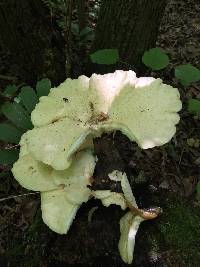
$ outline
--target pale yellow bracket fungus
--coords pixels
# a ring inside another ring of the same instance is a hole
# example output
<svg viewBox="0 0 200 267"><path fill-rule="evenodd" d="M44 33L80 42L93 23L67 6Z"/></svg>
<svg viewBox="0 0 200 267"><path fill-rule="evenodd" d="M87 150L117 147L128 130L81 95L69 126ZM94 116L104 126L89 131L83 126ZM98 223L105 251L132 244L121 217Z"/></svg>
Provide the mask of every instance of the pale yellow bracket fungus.
<svg viewBox="0 0 200 267"><path fill-rule="evenodd" d="M137 211L137 205L130 186L129 182L127 178L126 173L123 173L117 170L113 170L112 173L109 173L108 176L111 180L118 182L121 182L121 185L123 193L111 192L113 191L107 190L99 190L93 191L92 195L97 199L100 199L103 205L107 207L111 205L112 204L118 205L120 206L122 210L124 210L128 207L129 207L128 203L129 203L131 207L135 207Z"/></svg>
<svg viewBox="0 0 200 267"><path fill-rule="evenodd" d="M137 233L139 226L142 221L156 218L161 211L159 207L146 210L139 209L138 207L126 174L121 172L117 170L113 170L112 173L108 174L108 177L112 180L117 182L121 182L121 187L124 194L114 193L121 196L120 203L118 199L116 200L115 194L114 196L111 191L107 190L103 191L95 191L95 197L101 199L103 206L108 206L112 204L120 205L122 209L129 208L130 211L123 216L120 221L120 233L121 233L119 242L118 246L120 254L124 262L130 264L132 263L135 243L135 237Z"/></svg>
<svg viewBox="0 0 200 267"><path fill-rule="evenodd" d="M127 212L120 220L120 233L121 233L119 242L118 246L120 254L121 257L124 262L128 264L131 264L133 259L133 255L135 243L135 239L140 223L145 220L141 217L137 215L135 215L131 212Z"/></svg>
<svg viewBox="0 0 200 267"><path fill-rule="evenodd" d="M142 216L143 215L142 210L139 210L136 201L134 197L126 174L121 172L115 169L112 173L108 174L108 177L112 180L117 182L121 182L121 186L123 193L119 193L113 192L109 190L98 190L93 192L94 197L101 200L102 204L107 207L112 204L119 205L124 211L127 207L131 210L125 214L120 220L120 238L118 246L119 251L122 259L125 263L130 264L132 263L135 243L135 239L140 223L145 220Z"/></svg>
<svg viewBox="0 0 200 267"><path fill-rule="evenodd" d="M145 149L165 144L172 138L175 132L175 126L179 120L177 113L181 108L178 90L168 85L163 84L161 80L147 77L137 78L135 72L118 70L113 73L102 75L93 74L90 78L82 76L74 80L68 79L58 87L51 89L49 95L41 98L31 116L34 129L27 132L23 144L27 146L30 153L35 159L49 165L58 170L64 170L70 166L74 152L78 150L80 145L84 143L87 136L92 137L100 136L104 132L119 130L130 138L131 141L137 142L140 147Z"/></svg>
<svg viewBox="0 0 200 267"><path fill-rule="evenodd" d="M112 173L109 173L108 176L111 180L122 183L121 184L121 189L122 187L124 201L126 202L126 206L129 207L128 203L133 207L138 208L135 198L132 192L132 190L127 177L126 174L127 173L122 173L122 172L117 170L113 170Z"/></svg>
<svg viewBox="0 0 200 267"><path fill-rule="evenodd" d="M35 159L51 166L57 170L63 170L69 167L72 159L71 155L78 150L78 148L82 145L91 131L84 126L76 123L68 118L64 118L66 119L61 119L55 123L40 127L27 132L26 135L25 141L29 151Z"/></svg>
<svg viewBox="0 0 200 267"><path fill-rule="evenodd" d="M89 150L77 153L71 166L67 169L62 171L58 171L47 165L34 159L30 154L20 156L19 160L14 165L12 171L15 178L25 188L36 191L41 191L41 201L42 217L45 223L54 231L61 234L67 233L68 230L75 216L78 209L83 202L87 202L91 195L91 191L87 186L91 184L90 179L93 174L95 163L95 158Z"/></svg>
<svg viewBox="0 0 200 267"><path fill-rule="evenodd" d="M41 202L42 218L44 222L48 225L51 230L57 233L62 234L66 234L68 231L75 217L77 211L79 207L79 205L77 205L70 203L66 197L67 195L65 191L63 190L52 190L54 191L42 192L41 195Z"/></svg>
<svg viewBox="0 0 200 267"><path fill-rule="evenodd" d="M102 203L105 207L107 207L113 204L115 205L119 205L123 211L124 210L127 208L127 204L122 193L113 192L109 190L97 190L92 192L92 196L96 198L96 199L100 199Z"/></svg>
<svg viewBox="0 0 200 267"><path fill-rule="evenodd" d="M14 165L12 171L15 178L22 186L28 189L41 192L41 204L43 221L54 231L63 234L67 232L81 204L93 196L100 199L105 206L117 204L123 209L129 208L130 210L120 221L121 237L119 243L119 249L123 260L128 263L132 262L135 238L139 225L143 220L155 218L158 213L138 209L134 196L125 173L114 171L109 175L110 179L120 181L123 193L116 193L109 190L97 191L91 191L89 187L95 166L95 158L92 154L93 147L92 138L100 137L103 132L119 130L131 140L136 142L141 148L146 149L165 144L172 138L176 130L175 126L179 120L178 112L181 108L180 96L178 90L168 85L163 84L161 79L146 77L137 78L135 72L118 70L113 73L102 75L93 74L90 78L82 76L75 80L69 79L56 88L52 88L48 96L41 97L39 102L30 116L34 127L23 135L20 142L21 149L18 161Z"/></svg>

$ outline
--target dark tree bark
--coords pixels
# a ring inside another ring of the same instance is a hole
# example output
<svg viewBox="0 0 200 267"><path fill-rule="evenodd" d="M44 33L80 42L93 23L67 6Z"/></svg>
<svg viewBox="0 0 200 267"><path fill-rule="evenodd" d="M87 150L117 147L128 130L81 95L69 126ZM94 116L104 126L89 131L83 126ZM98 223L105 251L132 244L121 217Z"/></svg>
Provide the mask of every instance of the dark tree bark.
<svg viewBox="0 0 200 267"><path fill-rule="evenodd" d="M30 83L35 83L36 80L46 76L55 83L58 83L64 80L65 76L65 63L64 42L59 31L56 27L56 24L51 17L49 10L41 0L8 0L0 0L0 40L1 38L3 48L7 50L11 53L13 61L16 67L20 80Z"/></svg>
<svg viewBox="0 0 200 267"><path fill-rule="evenodd" d="M98 20L95 39L92 48L92 52L100 49L111 48L117 48L119 51L121 61L128 63L129 64L118 64L114 66L95 66L95 71L102 73L113 70L117 68L125 69L130 69L129 63L135 70L140 72L144 70L141 59L144 52L149 49L155 46L158 30L167 0L108 0L103 0Z"/></svg>
<svg viewBox="0 0 200 267"><path fill-rule="evenodd" d="M76 0L77 8L78 17L79 31L83 30L85 28L86 24L86 10L85 12L86 6L86 1L84 0Z"/></svg>

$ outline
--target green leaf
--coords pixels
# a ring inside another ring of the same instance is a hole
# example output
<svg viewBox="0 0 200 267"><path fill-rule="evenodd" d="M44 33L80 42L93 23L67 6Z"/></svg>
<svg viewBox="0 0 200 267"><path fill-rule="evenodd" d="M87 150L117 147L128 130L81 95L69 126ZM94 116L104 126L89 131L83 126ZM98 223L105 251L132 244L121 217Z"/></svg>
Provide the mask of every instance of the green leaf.
<svg viewBox="0 0 200 267"><path fill-rule="evenodd" d="M94 38L94 33L93 29L89 27L85 27L82 31L81 29L80 36L80 44L83 44L87 42L88 41L92 41Z"/></svg>
<svg viewBox="0 0 200 267"><path fill-rule="evenodd" d="M101 49L103 50L98 50L92 54L90 54L90 58L93 63L102 64L107 64L105 65L114 64L119 60L119 54L117 49Z"/></svg>
<svg viewBox="0 0 200 267"><path fill-rule="evenodd" d="M181 65L175 68L175 77L180 81L182 85L187 86L194 82L200 81L200 70L190 64L184 64L186 65Z"/></svg>
<svg viewBox="0 0 200 267"><path fill-rule="evenodd" d="M7 97L12 97L15 93L17 90L18 89L16 85L8 85L5 89L2 94Z"/></svg>
<svg viewBox="0 0 200 267"><path fill-rule="evenodd" d="M23 133L23 132L11 125L6 123L1 123L0 126L0 139L1 141L13 143L18 144L21 138L21 136Z"/></svg>
<svg viewBox="0 0 200 267"><path fill-rule="evenodd" d="M199 115L200 113L200 100L194 99L190 99L188 102L188 111L191 113Z"/></svg>
<svg viewBox="0 0 200 267"><path fill-rule="evenodd" d="M89 34L93 33L93 29L90 27L86 27L82 29L80 33L80 37L82 37Z"/></svg>
<svg viewBox="0 0 200 267"><path fill-rule="evenodd" d="M80 35L79 34L79 25L76 23L71 23L71 32L76 36Z"/></svg>
<svg viewBox="0 0 200 267"><path fill-rule="evenodd" d="M169 63L169 58L167 54L163 52L160 48L156 47L158 48L153 48L148 51L145 52L142 58L142 61L145 65L153 70L160 70L166 67Z"/></svg>
<svg viewBox="0 0 200 267"><path fill-rule="evenodd" d="M197 189L196 187L197 191L197 196L200 200L200 180L197 184Z"/></svg>
<svg viewBox="0 0 200 267"><path fill-rule="evenodd" d="M16 161L17 161L19 154L19 150L11 150L1 149L0 152L0 164L12 164Z"/></svg>
<svg viewBox="0 0 200 267"><path fill-rule="evenodd" d="M38 103L38 99L36 94L34 90L29 86L25 86L21 88L21 92L20 92L19 96L21 99L21 101L28 111L29 112L31 113L33 109L34 109L36 104Z"/></svg>
<svg viewBox="0 0 200 267"><path fill-rule="evenodd" d="M51 88L51 81L47 78L45 78L37 82L36 87L37 95L39 99L42 96L46 96L48 95Z"/></svg>
<svg viewBox="0 0 200 267"><path fill-rule="evenodd" d="M27 113L23 107L19 104L14 102L15 103L7 103L2 106L2 112L12 123L18 127L26 130L31 129L32 129L33 126L32 125L29 114Z"/></svg>

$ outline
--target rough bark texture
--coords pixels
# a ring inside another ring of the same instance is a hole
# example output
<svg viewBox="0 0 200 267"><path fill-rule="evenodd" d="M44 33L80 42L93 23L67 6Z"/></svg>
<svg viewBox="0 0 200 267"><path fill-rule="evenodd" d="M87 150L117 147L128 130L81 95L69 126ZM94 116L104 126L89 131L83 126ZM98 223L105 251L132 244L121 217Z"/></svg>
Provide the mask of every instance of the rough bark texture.
<svg viewBox="0 0 200 267"><path fill-rule="evenodd" d="M86 24L86 11L85 13L86 5L86 1L84 0L76 0L77 8L78 17L79 31L83 30L85 28Z"/></svg>
<svg viewBox="0 0 200 267"><path fill-rule="evenodd" d="M95 71L102 73L113 70L120 67L120 68L125 70L131 68L141 72L145 69L141 61L142 56L145 51L155 46L158 30L167 0L151 0L153 1L145 0L104 0L101 7L96 30L96 34L93 46L91 51L95 51L99 49L110 48L117 48L119 51L121 61L128 63L128 64L121 63L114 66L95 66Z"/></svg>
<svg viewBox="0 0 200 267"><path fill-rule="evenodd" d="M41 0L8 0L0 0L0 37L3 48L11 53L13 61L16 67L20 80L30 83L34 83L38 79L45 77L49 77L55 84L63 80L65 72L64 70L65 66L63 49L64 43L54 21L52 19L48 9Z"/></svg>

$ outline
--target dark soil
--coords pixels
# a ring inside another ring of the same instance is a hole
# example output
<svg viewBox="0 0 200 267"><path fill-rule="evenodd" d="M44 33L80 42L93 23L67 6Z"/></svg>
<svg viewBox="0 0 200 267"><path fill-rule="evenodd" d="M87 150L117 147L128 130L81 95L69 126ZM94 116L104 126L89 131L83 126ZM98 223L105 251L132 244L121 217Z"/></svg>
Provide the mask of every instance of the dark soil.
<svg viewBox="0 0 200 267"><path fill-rule="evenodd" d="M124 170L127 174L139 207L144 208L159 206L163 208L163 213L155 220L142 223L137 235L134 256L134 261L131 266L138 267L200 267L200 202L196 196L196 186L200 178L200 148L188 145L188 139L192 138L196 140L200 140L200 118L189 114L187 110L187 102L190 97L200 98L200 84L195 84L184 89L174 78L174 67L179 64L190 63L198 67L200 66L200 4L199 0L171 0L167 6L158 37L158 45L167 51L171 58L170 66L166 70L150 74L161 78L167 83L179 88L183 104L183 108L180 114L181 120L177 127L177 133L171 142L159 148L144 150L139 149L137 145L131 142L124 136L117 132L113 135L104 135L101 139L96 140L95 145L96 152L101 160L100 165L96 167L95 174L96 179L93 186L102 189L109 189L119 192L121 189L117 183L111 183L106 178L110 168ZM0 202L0 266L18 267L28 267L101 266L127 266L120 258L118 250L119 232L119 220L124 213L120 208L113 206L106 208L97 200L92 200L82 206L78 212L71 228L67 235L58 235L51 231L42 221L41 216L39 194L9 199ZM0 180L0 197L3 198L28 192L21 188L11 175ZM16 66L8 64L12 61L9 54L5 55L0 52L0 72L13 76L17 75L15 71ZM0 80L1 90L9 81ZM91 211L95 206L95 211L90 221L88 218Z"/></svg>

